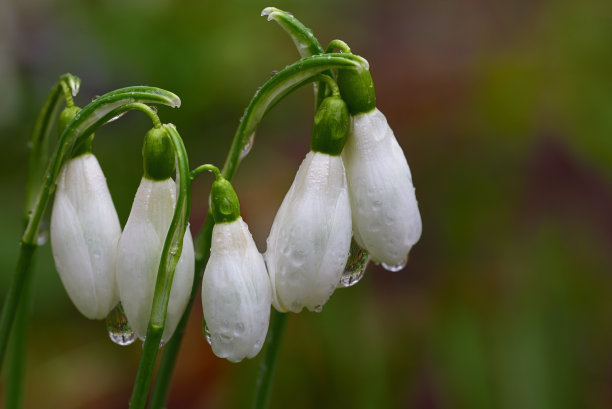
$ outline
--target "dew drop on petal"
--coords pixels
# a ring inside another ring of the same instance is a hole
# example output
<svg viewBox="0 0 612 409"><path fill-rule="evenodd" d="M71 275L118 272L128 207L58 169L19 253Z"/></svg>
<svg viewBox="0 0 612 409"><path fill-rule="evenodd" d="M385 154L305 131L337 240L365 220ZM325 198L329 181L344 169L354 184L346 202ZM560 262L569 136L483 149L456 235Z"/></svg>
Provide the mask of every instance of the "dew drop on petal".
<svg viewBox="0 0 612 409"><path fill-rule="evenodd" d="M369 254L366 250L361 248L355 241L353 237L351 242L350 253L344 271L338 284L338 288L345 288L353 286L362 279L370 259Z"/></svg>
<svg viewBox="0 0 612 409"><path fill-rule="evenodd" d="M407 256L403 261L398 264L394 265L389 265L383 262L382 261L381 265L385 270L393 272L397 272L401 270L406 266L408 260Z"/></svg>
<svg viewBox="0 0 612 409"><path fill-rule="evenodd" d="M240 156L240 159L242 159L248 155L248 154L251 150L253 146L255 138L255 132L253 132L248 138L244 145L243 145Z"/></svg>
<svg viewBox="0 0 612 409"><path fill-rule="evenodd" d="M123 310L121 303L119 303L109 314L106 320L107 330L111 341L119 345L124 346L132 344L135 341L136 337L129 324L126 316Z"/></svg>
<svg viewBox="0 0 612 409"><path fill-rule="evenodd" d="M212 337L210 331L207 326L204 320L202 322L202 328L205 338L209 345L212 345Z"/></svg>

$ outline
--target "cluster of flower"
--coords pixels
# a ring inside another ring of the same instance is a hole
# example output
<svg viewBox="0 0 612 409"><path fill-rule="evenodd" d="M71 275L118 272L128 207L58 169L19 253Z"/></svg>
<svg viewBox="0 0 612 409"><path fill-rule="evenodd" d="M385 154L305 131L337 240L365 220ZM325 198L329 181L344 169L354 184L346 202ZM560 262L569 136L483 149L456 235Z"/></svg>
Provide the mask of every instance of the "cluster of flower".
<svg viewBox="0 0 612 409"><path fill-rule="evenodd" d="M271 304L279 311L299 313L304 307L318 313L340 282L349 254L352 237L375 260L393 271L403 268L411 247L421 236L421 223L410 172L406 159L385 118L377 109L369 72L355 73L338 71L338 88L321 102L315 116L311 146L273 222L264 256L259 252L245 222L241 219L238 198L231 185L218 171L211 193L211 208L215 223L212 235L210 256L202 280L202 302L209 340L215 354L234 362L255 356L263 345L268 328ZM122 232L103 174L90 149L83 149L65 164L58 181L51 223L51 235L55 264L69 295L79 310L89 318L104 318L120 300L132 329L141 339L146 335L162 248L176 204L176 186L171 177L175 167L174 150L163 130L154 128L146 134L143 150L144 172L128 221ZM174 275L162 342L171 336L188 302L194 278L194 251L190 230L186 229L180 258Z"/></svg>

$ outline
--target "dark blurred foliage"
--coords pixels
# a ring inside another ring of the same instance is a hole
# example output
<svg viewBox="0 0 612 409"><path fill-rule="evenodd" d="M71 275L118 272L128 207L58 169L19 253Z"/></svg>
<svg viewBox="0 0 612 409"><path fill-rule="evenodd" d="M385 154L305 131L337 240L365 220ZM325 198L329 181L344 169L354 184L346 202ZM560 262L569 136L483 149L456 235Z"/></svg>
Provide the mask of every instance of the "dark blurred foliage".
<svg viewBox="0 0 612 409"><path fill-rule="evenodd" d="M144 84L170 89L183 99L181 109L159 108L162 121L176 124L184 137L192 166L210 161L221 166L240 116L254 92L272 73L298 58L292 43L280 28L258 16L263 7L273 5L292 12L313 30L323 44L338 37L369 60L379 102L411 164L425 230L405 270L394 274L372 265L358 286L336 292L321 314L306 313L290 316L272 396L271 408L350 408L481 409L612 408L612 131L612 4L607 0L499 0L383 0L283 1L273 4L247 0L205 1L4 0L0 5L0 128L2 140L0 220L0 288L7 289L16 262L25 176L26 139L48 90L60 74L70 71L84 81L77 102L83 106L96 95L124 86ZM71 304L59 282L46 244L37 254L34 298L28 345L26 408L126 408L141 349L138 343L124 349L109 342L102 322L85 320ZM235 180L243 211L261 251L275 213L308 147L312 120L312 94L308 86L273 109L258 131L253 151L241 165ZM200 331L201 307L196 303L174 376L168 408L244 408L252 397L258 359L234 365L213 356ZM140 145L150 123L142 114L132 113L98 131L94 148L105 172L123 224L141 175ZM193 186L191 229L197 234L204 217L210 180L202 176Z"/></svg>

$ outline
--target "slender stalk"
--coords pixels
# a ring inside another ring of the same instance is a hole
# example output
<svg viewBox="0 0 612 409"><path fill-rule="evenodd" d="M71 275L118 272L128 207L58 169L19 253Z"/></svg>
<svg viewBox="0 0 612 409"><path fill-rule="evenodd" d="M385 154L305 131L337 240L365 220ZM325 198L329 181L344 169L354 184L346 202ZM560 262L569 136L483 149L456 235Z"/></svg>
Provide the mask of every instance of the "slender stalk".
<svg viewBox="0 0 612 409"><path fill-rule="evenodd" d="M163 126L172 140L177 157L177 173L178 195L173 218L166 236L157 275L150 320L130 403L130 409L140 409L145 407L150 383L153 375L157 355L165 323L167 310L173 278L176 266L181 256L183 239L187 226L187 222L190 211L190 188L191 178L186 150L176 128L170 125Z"/></svg>
<svg viewBox="0 0 612 409"><path fill-rule="evenodd" d="M317 79L316 75L331 69L340 68L367 69L367 62L360 57L336 54L321 56L315 56L303 59L285 68L265 83L255 94L241 119L223 168L222 174L225 179L231 181L237 170L241 159L242 149L251 134L256 130L266 113L277 103L294 90L305 84ZM210 252L210 246L214 223L210 210L206 217L204 225L195 241L195 276L190 298L188 305L180 321L174 334L164 349L151 397L150 409L162 409L167 399L172 374L189 315L202 280L204 268Z"/></svg>
<svg viewBox="0 0 612 409"><path fill-rule="evenodd" d="M289 314L279 312L272 308L271 322L266 340L264 353L258 369L258 373L255 398L253 408L256 409L263 409L267 408L273 379L276 367L276 364Z"/></svg>
<svg viewBox="0 0 612 409"><path fill-rule="evenodd" d="M0 319L0 354L0 369L2 366L5 354L11 329L15 316L19 302L31 274L32 258L37 246L33 243L22 242L20 248L19 256L17 265L15 278L11 284Z"/></svg>
<svg viewBox="0 0 612 409"><path fill-rule="evenodd" d="M153 388L149 407L152 409L159 409L163 408L168 396L171 378L187 323L189 319L189 314L195 301L200 285L195 283L200 283L203 271L210 252L210 243L215 220L209 210L206 217L205 222L195 244L195 271L198 276L194 280L194 284L186 310L178 324L174 334L164 348L155 380Z"/></svg>
<svg viewBox="0 0 612 409"><path fill-rule="evenodd" d="M25 353L28 327L28 321L30 310L30 296L32 289L32 274L30 273L25 275L25 280L23 294L19 301L8 348L9 352L7 363L6 392L5 409L18 409L23 407L24 385L26 357ZM30 271L32 266L30 263Z"/></svg>

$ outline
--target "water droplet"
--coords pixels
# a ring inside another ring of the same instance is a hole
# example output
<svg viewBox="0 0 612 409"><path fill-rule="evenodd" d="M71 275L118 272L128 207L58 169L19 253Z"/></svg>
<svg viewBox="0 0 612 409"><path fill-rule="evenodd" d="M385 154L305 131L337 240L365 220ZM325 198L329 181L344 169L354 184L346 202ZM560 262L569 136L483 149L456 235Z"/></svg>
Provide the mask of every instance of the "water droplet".
<svg viewBox="0 0 612 409"><path fill-rule="evenodd" d="M273 77L278 74L279 71L277 70L273 70L271 73L271 77Z"/></svg>
<svg viewBox="0 0 612 409"><path fill-rule="evenodd" d="M360 247L353 238L351 242L350 253L344 271L338 284L338 288L345 288L353 286L362 279L370 259L368 252Z"/></svg>
<svg viewBox="0 0 612 409"><path fill-rule="evenodd" d="M40 224L36 241L38 246L42 246L47 243L49 236L49 234L48 223L44 221Z"/></svg>
<svg viewBox="0 0 612 409"><path fill-rule="evenodd" d="M100 99L100 95L96 95L92 98L92 102L98 99L99 97Z"/></svg>
<svg viewBox="0 0 612 409"><path fill-rule="evenodd" d="M153 112L157 114L158 112L158 110L156 106L152 105L149 106L149 107Z"/></svg>
<svg viewBox="0 0 612 409"><path fill-rule="evenodd" d="M323 305L318 305L314 307L313 311L319 313L322 311L323 307Z"/></svg>
<svg viewBox="0 0 612 409"><path fill-rule="evenodd" d="M127 111L122 113L121 113L113 117L106 122L109 123L114 121L120 118L127 113Z"/></svg>
<svg viewBox="0 0 612 409"><path fill-rule="evenodd" d="M402 270L406 265L408 260L407 256L403 261L398 264L394 265L389 265L383 262L381 265L384 269L388 271L395 272Z"/></svg>
<svg viewBox="0 0 612 409"><path fill-rule="evenodd" d="M203 319L202 326L202 327L205 338L209 345L212 345L212 336L204 320Z"/></svg>
<svg viewBox="0 0 612 409"><path fill-rule="evenodd" d="M251 150L253 146L255 138L255 132L253 132L249 137L243 146L241 152L240 159L242 159L248 155L248 154Z"/></svg>
<svg viewBox="0 0 612 409"><path fill-rule="evenodd" d="M123 346L132 344L135 341L136 337L129 324L126 316L123 310L121 303L119 303L109 314L106 320L107 329L110 339L116 344Z"/></svg>

